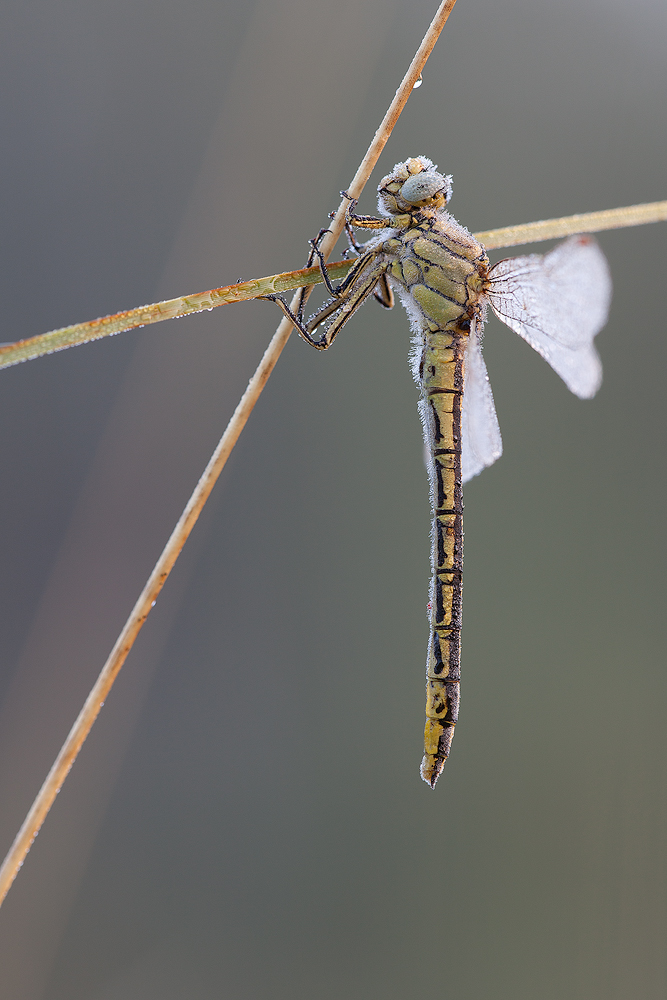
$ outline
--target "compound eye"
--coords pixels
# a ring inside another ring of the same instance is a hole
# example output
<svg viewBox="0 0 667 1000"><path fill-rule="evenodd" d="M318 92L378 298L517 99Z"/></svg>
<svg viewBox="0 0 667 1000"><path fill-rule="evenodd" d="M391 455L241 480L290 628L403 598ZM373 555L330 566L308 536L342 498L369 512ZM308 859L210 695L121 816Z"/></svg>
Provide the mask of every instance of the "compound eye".
<svg viewBox="0 0 667 1000"><path fill-rule="evenodd" d="M430 199L442 191L447 198L447 181L443 176L434 171L424 171L407 178L401 189L401 196L408 204L417 205Z"/></svg>

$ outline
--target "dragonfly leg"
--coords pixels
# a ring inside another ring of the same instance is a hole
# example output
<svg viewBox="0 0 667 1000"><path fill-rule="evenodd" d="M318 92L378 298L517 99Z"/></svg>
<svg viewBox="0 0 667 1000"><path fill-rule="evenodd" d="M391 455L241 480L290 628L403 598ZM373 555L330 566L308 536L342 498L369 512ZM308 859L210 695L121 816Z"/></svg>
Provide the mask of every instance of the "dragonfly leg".
<svg viewBox="0 0 667 1000"><path fill-rule="evenodd" d="M326 228L322 228L314 239L308 241L311 248L306 266L312 266L316 253L315 248L319 246L327 233L331 233L331 230Z"/></svg>
<svg viewBox="0 0 667 1000"><path fill-rule="evenodd" d="M363 247L356 239L350 225L347 220L347 215L351 207L348 204L346 211L346 216L344 226L346 236L348 244L348 248L343 252L343 257L347 258L349 253L353 252L359 255L363 252ZM329 217L333 219L337 213L330 213ZM342 196L349 197L346 192L340 192Z"/></svg>
<svg viewBox="0 0 667 1000"><path fill-rule="evenodd" d="M303 293L301 289L299 308L296 315L291 309L289 305L281 295L277 294L270 294L256 297L266 300L274 302L278 305L297 331L300 336L311 346L319 350L326 350L331 344L323 342L324 335L318 339L313 338L307 328L302 319L303 303Z"/></svg>
<svg viewBox="0 0 667 1000"><path fill-rule="evenodd" d="M312 263L313 256L317 256L324 282L330 294L334 297L338 297L340 293L341 285L334 286L331 281L323 254L318 247L323 233L327 231L324 229L316 239L310 241L311 249L311 254L308 266Z"/></svg>
<svg viewBox="0 0 667 1000"><path fill-rule="evenodd" d="M394 304L394 295L392 290L385 275L378 283L374 292L374 297L384 308L393 308ZM349 248L343 255L345 259L350 251L355 253L356 255L361 256L365 249L364 244L360 243L355 237L351 222L346 219L345 226L345 231L348 242Z"/></svg>
<svg viewBox="0 0 667 1000"><path fill-rule="evenodd" d="M353 198L345 191L340 191L341 196L346 198L349 202L346 211L346 219L345 221L346 229L353 226L360 228L376 229L389 228L396 228L397 224L403 225L405 219L409 220L409 216L401 216L399 223L394 219L381 219L371 216L358 216L353 211L359 200ZM354 236L350 239L354 243Z"/></svg>
<svg viewBox="0 0 667 1000"><path fill-rule="evenodd" d="M332 301L324 305L304 324L301 314L301 305L296 315L282 296L274 294L257 297L276 302L304 340L318 350L325 350L329 348L337 334L381 281L386 281L386 272L391 263L383 260L377 261L377 252L371 251L357 261L340 287L341 293L335 295ZM330 319L320 337L316 339L313 335L316 329Z"/></svg>
<svg viewBox="0 0 667 1000"><path fill-rule="evenodd" d="M352 251L359 255L363 252L363 245L357 241L351 226L346 221L345 226L345 231L348 242L348 251Z"/></svg>
<svg viewBox="0 0 667 1000"><path fill-rule="evenodd" d="M379 282L386 282L386 272L391 262L377 259L377 253L372 251L357 261L340 286L340 294L333 301L322 306L309 320L306 328L311 335L317 327L332 316L319 342L321 350L330 346L338 333L377 286Z"/></svg>
<svg viewBox="0 0 667 1000"><path fill-rule="evenodd" d="M349 216L358 202L358 199L351 196L345 189L340 192L341 197L345 198L349 203L346 209L346 217Z"/></svg>
<svg viewBox="0 0 667 1000"><path fill-rule="evenodd" d="M333 287L328 275L327 269L322 269L322 260L318 248L326 234L332 231L327 228L322 228L314 239L309 241L310 249L309 255L307 260L306 267L311 267L317 255L326 284L332 296L337 294ZM295 314L301 324L297 328L299 331L304 324L303 314L306 297L305 293L306 289L303 286L299 291L299 301L298 308ZM275 296L266 296L267 299L274 301L279 301Z"/></svg>

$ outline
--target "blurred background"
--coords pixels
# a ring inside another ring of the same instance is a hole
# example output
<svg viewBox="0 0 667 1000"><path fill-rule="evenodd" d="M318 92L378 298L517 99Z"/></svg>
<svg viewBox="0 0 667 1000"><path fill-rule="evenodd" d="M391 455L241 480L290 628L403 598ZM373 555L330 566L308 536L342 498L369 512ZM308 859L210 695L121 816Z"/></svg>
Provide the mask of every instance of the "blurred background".
<svg viewBox="0 0 667 1000"><path fill-rule="evenodd" d="M438 996L444 998L663 998L667 989L667 665L665 629L667 426L664 283L667 225L601 234L616 286L610 322L598 340L606 378L595 401L579 402L529 346L491 318L485 351L505 445L504 458L467 486L462 708L452 756L434 793L421 780L429 512L405 315L368 304L325 355L293 337L0 914L0 993L9 1000L237 1000ZM436 0L248 0L5 0L1 16L2 340L6 341L168 297L304 265L308 242L338 203L437 6ZM0 373L1 506L0 849L4 855L280 317L276 307L255 301L56 354ZM667 11L663 0L460 0L363 196L361 211L374 212L374 186L398 159L425 153L454 177L453 215L472 230L667 198Z"/></svg>

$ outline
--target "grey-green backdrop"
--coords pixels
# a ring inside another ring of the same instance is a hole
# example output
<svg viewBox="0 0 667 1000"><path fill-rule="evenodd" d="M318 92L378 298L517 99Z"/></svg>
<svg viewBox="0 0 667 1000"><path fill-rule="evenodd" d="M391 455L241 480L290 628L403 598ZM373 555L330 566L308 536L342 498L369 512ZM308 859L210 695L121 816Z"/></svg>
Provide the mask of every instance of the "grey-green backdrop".
<svg viewBox="0 0 667 1000"><path fill-rule="evenodd" d="M579 402L526 344L491 320L485 352L505 443L504 458L466 488L466 573L461 721L450 762L434 794L420 781L428 565L428 505L405 316L368 305L325 356L291 341L205 513L0 913L0 993L9 1000L347 1000L432 998L464 1000L663 1000L667 987L667 863L665 591L667 448L665 305L666 224L601 235L616 285L611 319L599 340L606 380L596 400ZM2 334L7 341L153 300L303 265L307 246L349 180L435 8L436 0L62 0L6 0L1 17ZM0 850L9 844L279 318L267 303L249 303L62 353L2 373ZM453 213L472 230L667 197L667 9L663 0L460 0L361 203L373 212L373 185L397 160L423 152L454 175Z"/></svg>

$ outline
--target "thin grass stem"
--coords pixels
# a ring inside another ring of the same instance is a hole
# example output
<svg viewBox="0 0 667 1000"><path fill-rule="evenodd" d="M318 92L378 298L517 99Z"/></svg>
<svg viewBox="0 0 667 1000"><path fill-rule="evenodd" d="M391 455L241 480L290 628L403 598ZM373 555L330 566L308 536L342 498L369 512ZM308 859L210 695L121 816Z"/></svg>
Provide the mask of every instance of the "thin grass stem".
<svg viewBox="0 0 667 1000"><path fill-rule="evenodd" d="M633 226L667 220L667 201L661 201L544 220L477 233L473 234L487 249L509 247L582 233L590 233Z"/></svg>

